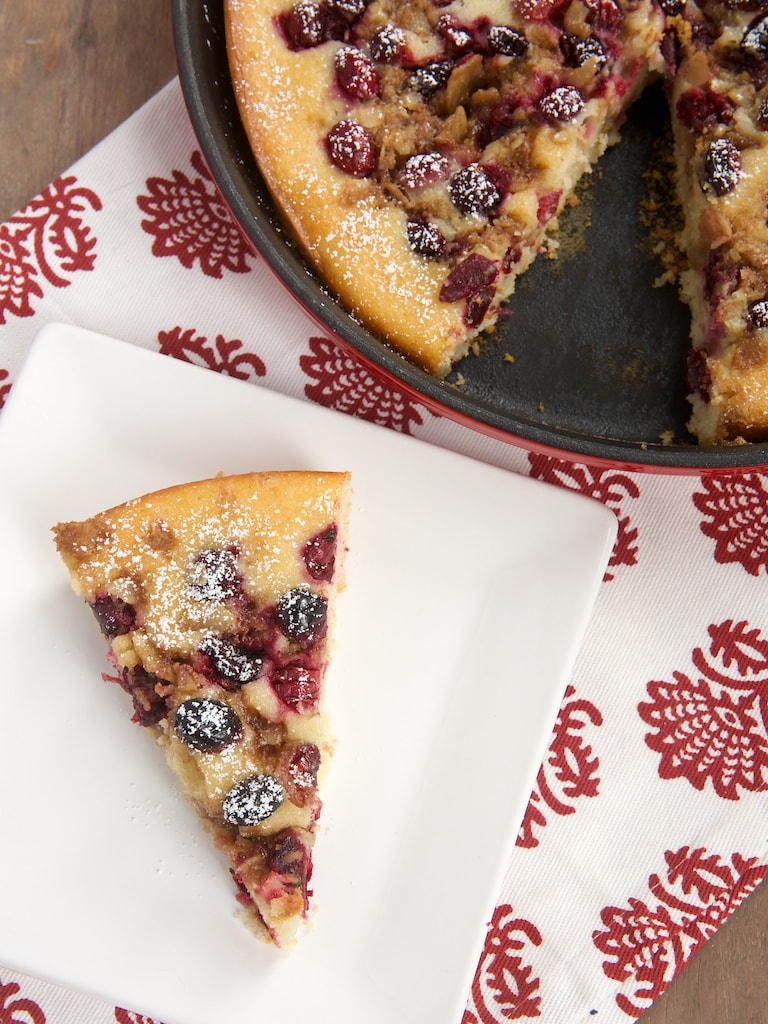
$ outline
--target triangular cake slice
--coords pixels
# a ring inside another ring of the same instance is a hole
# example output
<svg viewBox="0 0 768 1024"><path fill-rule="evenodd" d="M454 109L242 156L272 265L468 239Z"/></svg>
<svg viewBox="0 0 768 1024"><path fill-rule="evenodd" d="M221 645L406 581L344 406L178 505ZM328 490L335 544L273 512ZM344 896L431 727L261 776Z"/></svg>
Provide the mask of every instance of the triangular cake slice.
<svg viewBox="0 0 768 1024"><path fill-rule="evenodd" d="M768 13L750 4L688 4L671 20L668 50L673 78L670 93L679 193L685 221L682 243L690 266L683 275L682 293L692 310L692 347L689 364L690 400L694 409L689 427L702 443L766 440L768 429Z"/></svg>
<svg viewBox="0 0 768 1024"><path fill-rule="evenodd" d="M248 921L262 935L282 947L292 942L307 914L314 838L321 806L317 785L331 755L331 740L323 701L337 596L343 582L343 557L346 549L350 479L345 473L278 472L225 476L183 484L143 496L80 522L61 523L54 528L56 546L70 573L73 589L89 604L106 639L122 685L132 698L135 720L153 733L183 789L226 858Z"/></svg>
<svg viewBox="0 0 768 1024"><path fill-rule="evenodd" d="M651 79L663 73L664 12L650 0L225 0L227 43L233 84L244 126L267 184L288 225L322 279L353 314L409 358L440 378L468 351L475 337L493 324L519 276L545 247L576 184L616 138L627 108Z"/></svg>

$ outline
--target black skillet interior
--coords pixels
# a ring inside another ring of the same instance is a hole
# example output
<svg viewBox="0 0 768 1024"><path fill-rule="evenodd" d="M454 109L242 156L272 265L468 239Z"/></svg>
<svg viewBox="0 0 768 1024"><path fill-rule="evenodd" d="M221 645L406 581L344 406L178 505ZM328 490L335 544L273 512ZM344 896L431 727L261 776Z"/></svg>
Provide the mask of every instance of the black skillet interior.
<svg viewBox="0 0 768 1024"><path fill-rule="evenodd" d="M181 86L198 140L220 190L244 231L287 288L311 314L390 385L450 417L533 450L544 450L574 460L618 463L626 467L670 472L702 472L768 465L768 443L714 448L697 446L686 430L685 372L689 319L673 284L658 285L663 268L653 249L654 233L641 215L659 195L653 170L662 151L668 115L662 90L652 87L632 108L620 142L606 153L580 193L580 202L563 214L557 259L539 258L523 278L493 334L442 383L409 363L357 322L329 295L290 241L257 168L238 115L227 63L221 0L172 0L175 39Z"/></svg>

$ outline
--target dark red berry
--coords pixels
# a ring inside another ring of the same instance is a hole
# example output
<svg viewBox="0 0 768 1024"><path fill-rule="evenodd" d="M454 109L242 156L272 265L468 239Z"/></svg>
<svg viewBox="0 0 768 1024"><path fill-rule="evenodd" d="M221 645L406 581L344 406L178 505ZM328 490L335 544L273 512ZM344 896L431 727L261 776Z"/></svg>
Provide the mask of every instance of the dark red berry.
<svg viewBox="0 0 768 1024"><path fill-rule="evenodd" d="M588 12L587 21L596 28L614 30L618 28L623 19L623 14L616 0L583 0Z"/></svg>
<svg viewBox="0 0 768 1024"><path fill-rule="evenodd" d="M673 17L680 14L685 6L686 0L658 0L659 5L664 13L669 16Z"/></svg>
<svg viewBox="0 0 768 1024"><path fill-rule="evenodd" d="M748 308L748 319L751 325L759 329L764 329L768 328L768 297L751 303Z"/></svg>
<svg viewBox="0 0 768 1024"><path fill-rule="evenodd" d="M461 25L455 17L449 14L444 14L438 18L435 29L442 39L446 54L452 58L456 58L469 52L474 46L473 36Z"/></svg>
<svg viewBox="0 0 768 1024"><path fill-rule="evenodd" d="M735 143L726 137L713 140L707 148L704 161L704 186L710 188L718 196L726 195L735 189L741 177L742 167L741 155Z"/></svg>
<svg viewBox="0 0 768 1024"><path fill-rule="evenodd" d="M689 129L699 134L720 124L729 124L733 122L734 105L731 100L707 87L692 87L680 95L676 107L676 113L680 123Z"/></svg>
<svg viewBox="0 0 768 1024"><path fill-rule="evenodd" d="M331 524L308 540L301 550L301 556L310 577L315 580L329 582L333 579L334 574L338 529L335 524Z"/></svg>
<svg viewBox="0 0 768 1024"><path fill-rule="evenodd" d="M263 653L238 644L226 637L213 635L205 638L199 648L200 653L205 656L214 676L214 680L227 690L235 690L259 677L264 671L264 657Z"/></svg>
<svg viewBox="0 0 768 1024"><path fill-rule="evenodd" d="M506 25L493 25L488 29L487 42L488 49L492 52L500 55L519 58L524 56L528 50L529 44L524 34Z"/></svg>
<svg viewBox="0 0 768 1024"><path fill-rule="evenodd" d="M300 742L288 748L281 759L281 775L291 800L299 806L305 806L315 793L317 785L317 778L321 760L320 751L314 743L306 742Z"/></svg>
<svg viewBox="0 0 768 1024"><path fill-rule="evenodd" d="M369 0L328 0L328 6L332 14L340 15L343 18L350 24L359 19L365 11L368 5Z"/></svg>
<svg viewBox="0 0 768 1024"><path fill-rule="evenodd" d="M242 578L238 568L238 555L232 548L207 549L200 552L190 567L188 574L188 589L191 596L197 600L204 600L221 603L235 596L240 589Z"/></svg>
<svg viewBox="0 0 768 1024"><path fill-rule="evenodd" d="M554 124L561 124L569 122L579 115L584 108L585 102L581 93L575 86L557 86L540 98L537 104L537 108L547 121Z"/></svg>
<svg viewBox="0 0 768 1024"><path fill-rule="evenodd" d="M323 42L326 36L326 26L327 22L326 9L324 5L314 0L300 0L280 18L281 28L290 48L296 50L308 49L316 46Z"/></svg>
<svg viewBox="0 0 768 1024"><path fill-rule="evenodd" d="M449 171L449 161L443 154L435 152L416 154L408 158L396 176L396 181L399 186L409 190L417 190L447 179Z"/></svg>
<svg viewBox="0 0 768 1024"><path fill-rule="evenodd" d="M589 36L583 39L578 36L563 32L559 40L559 46L565 62L568 67L577 68L586 64L588 60L593 59L595 63L595 69L600 70L607 62L607 56L603 45L596 36Z"/></svg>
<svg viewBox="0 0 768 1024"><path fill-rule="evenodd" d="M279 780L270 775L256 774L243 779L232 787L225 796L222 806L222 813L225 821L236 826L251 826L256 825L268 818L280 807L285 798L285 792Z"/></svg>
<svg viewBox="0 0 768 1024"><path fill-rule="evenodd" d="M327 143L330 160L340 171L355 177L365 177L371 174L375 168L377 156L375 142L370 132L358 122L351 120L342 120L335 125L328 134Z"/></svg>
<svg viewBox="0 0 768 1024"><path fill-rule="evenodd" d="M485 291L494 281L497 275L497 268L494 262L479 253L472 253L452 270L447 277L441 289L440 300L447 302L452 302L468 298L472 295Z"/></svg>
<svg viewBox="0 0 768 1024"><path fill-rule="evenodd" d="M241 723L236 713L226 703L208 698L192 698L179 705L174 716L174 730L179 739L192 749L205 753L218 753L238 740L242 733Z"/></svg>
<svg viewBox="0 0 768 1024"><path fill-rule="evenodd" d="M301 662L297 661L275 669L271 679L272 688L283 703L292 710L299 712L310 710L316 705L320 690L320 684L317 675L309 668Z"/></svg>
<svg viewBox="0 0 768 1024"><path fill-rule="evenodd" d="M418 68L409 76L406 83L407 87L418 92L426 101L446 85L454 66L452 61L437 61Z"/></svg>
<svg viewBox="0 0 768 1024"><path fill-rule="evenodd" d="M136 610L132 605L119 598L104 592L98 592L91 606L92 610L103 635L109 639L129 633L136 627Z"/></svg>
<svg viewBox="0 0 768 1024"><path fill-rule="evenodd" d="M276 605L278 623L284 634L292 640L314 640L324 635L327 623L327 598L306 586L298 586L281 595Z"/></svg>
<svg viewBox="0 0 768 1024"><path fill-rule="evenodd" d="M312 866L310 853L294 831L286 829L269 838L266 842L267 860L270 870L283 877L286 888L300 891L306 896L307 884L312 872Z"/></svg>
<svg viewBox="0 0 768 1024"><path fill-rule="evenodd" d="M444 235L434 223L422 218L413 218L406 223L406 236L411 249L421 258L436 260L440 258L445 251L447 242Z"/></svg>
<svg viewBox="0 0 768 1024"><path fill-rule="evenodd" d="M377 94L379 87L379 76L372 62L356 47L344 45L337 51L334 61L336 80L340 88L348 95L357 100L365 100L371 98Z"/></svg>
<svg viewBox="0 0 768 1024"><path fill-rule="evenodd" d="M387 24L378 30L370 40L370 53L373 59L381 63L390 64L396 63L404 54L407 44L407 38L403 29L397 26Z"/></svg>
<svg viewBox="0 0 768 1024"><path fill-rule="evenodd" d="M165 698L158 691L158 686L161 682L157 677L149 673L139 665L132 668L123 668L118 678L118 682L123 690L131 696L134 711L133 720L146 727L156 726L167 714L167 706Z"/></svg>
<svg viewBox="0 0 768 1024"><path fill-rule="evenodd" d="M751 61L760 64L768 62L768 14L762 13L752 20L745 31L739 45L741 53Z"/></svg>
<svg viewBox="0 0 768 1024"><path fill-rule="evenodd" d="M449 182L448 189L452 202L460 212L466 215L490 216L504 199L504 191L501 185L498 174L492 172L484 165L473 162L455 173Z"/></svg>
<svg viewBox="0 0 768 1024"><path fill-rule="evenodd" d="M763 131L768 130L768 99L764 98L759 105L756 116L756 122L758 127Z"/></svg>

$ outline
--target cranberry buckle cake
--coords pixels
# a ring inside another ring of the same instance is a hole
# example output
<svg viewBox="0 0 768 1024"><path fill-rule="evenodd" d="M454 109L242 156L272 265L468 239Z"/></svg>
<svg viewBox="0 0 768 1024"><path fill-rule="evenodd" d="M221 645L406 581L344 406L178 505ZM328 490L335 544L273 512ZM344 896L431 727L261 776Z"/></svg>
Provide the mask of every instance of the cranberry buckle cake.
<svg viewBox="0 0 768 1024"><path fill-rule="evenodd" d="M356 317L428 371L442 377L467 351L472 338L495 322L500 304L545 242L576 183L612 141L626 109L654 72L661 71L662 12L649 0L575 0L567 5L540 0L453 0L295 0L225 0L227 35L233 82L244 123L268 185L305 251L324 279Z"/></svg>
<svg viewBox="0 0 768 1024"><path fill-rule="evenodd" d="M440 378L467 353L476 335L493 325L517 278L543 249L557 245L553 233L578 181L617 137L627 109L649 81L664 80L669 93L676 147L677 187L687 221L681 242L690 265L681 278L681 296L691 305L693 341L689 369L691 429L703 444L768 438L768 230L766 226L768 97L768 5L756 0L285 0L225 0L227 48L240 114L266 182L298 242L321 277L351 313L407 357Z"/></svg>
<svg viewBox="0 0 768 1024"><path fill-rule="evenodd" d="M677 18L670 19L675 47L669 50L671 78L670 94L677 165L677 183L685 219L683 242L689 268L682 274L682 293L692 311L692 345L689 361L690 400L693 407L691 430L703 443L768 439L768 144L768 15L752 10L753 4L732 0L728 5L703 3L698 7L688 4Z"/></svg>
<svg viewBox="0 0 768 1024"><path fill-rule="evenodd" d="M247 922L262 936L281 946L291 944L307 915L314 838L321 807L318 784L332 751L323 700L337 595L342 585L349 497L347 473L276 472L225 477L185 484L143 496L81 522L61 523L53 529L58 550L70 573L73 589L86 600L107 640L121 684L133 700L134 720L153 733L184 791L227 859Z"/></svg>

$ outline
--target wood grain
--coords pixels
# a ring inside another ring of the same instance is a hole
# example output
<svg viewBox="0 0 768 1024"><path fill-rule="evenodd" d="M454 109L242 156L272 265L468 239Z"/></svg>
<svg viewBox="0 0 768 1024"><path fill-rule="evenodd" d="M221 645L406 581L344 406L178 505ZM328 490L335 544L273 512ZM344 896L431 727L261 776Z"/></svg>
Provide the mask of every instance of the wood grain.
<svg viewBox="0 0 768 1024"><path fill-rule="evenodd" d="M12 214L121 122L175 75L175 68L169 2L159 0L0 0L0 221ZM642 1024L768 1024L768 886L763 885L691 961L661 999L642 1018ZM628 1018L616 1010L604 1024L619 1024Z"/></svg>

